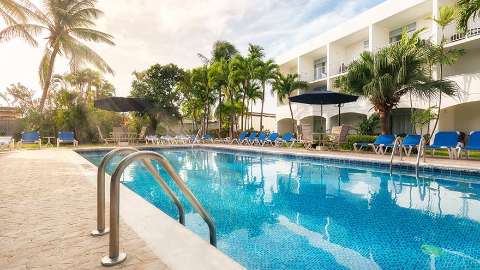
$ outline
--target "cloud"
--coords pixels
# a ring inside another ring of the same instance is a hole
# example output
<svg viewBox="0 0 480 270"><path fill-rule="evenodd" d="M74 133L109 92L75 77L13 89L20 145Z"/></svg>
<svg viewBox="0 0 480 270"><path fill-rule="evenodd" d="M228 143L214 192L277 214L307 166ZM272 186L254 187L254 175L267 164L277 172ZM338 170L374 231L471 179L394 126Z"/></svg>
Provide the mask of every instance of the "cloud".
<svg viewBox="0 0 480 270"><path fill-rule="evenodd" d="M128 95L132 78L131 73L136 70L142 70L155 63L167 64L171 62L185 68L191 68L201 64L196 53L209 55L213 42L217 40L227 40L235 44L240 51L245 51L249 42L259 44L265 48L268 57L272 58L336 25L383 0L360 1L356 0L339 1L335 0L251 0L236 1L214 0L135 0L101 0L98 7L106 13L98 22L98 29L114 35L116 46L92 45L107 61L115 71L115 76L111 78L117 89L117 95ZM31 48L19 41L0 45L0 57L2 61L0 73L0 89L2 90L11 83L20 82L33 89L39 89L37 71L41 55L41 48ZM66 72L66 64L59 63L55 71L61 73ZM267 104L267 111L274 112L274 102Z"/></svg>

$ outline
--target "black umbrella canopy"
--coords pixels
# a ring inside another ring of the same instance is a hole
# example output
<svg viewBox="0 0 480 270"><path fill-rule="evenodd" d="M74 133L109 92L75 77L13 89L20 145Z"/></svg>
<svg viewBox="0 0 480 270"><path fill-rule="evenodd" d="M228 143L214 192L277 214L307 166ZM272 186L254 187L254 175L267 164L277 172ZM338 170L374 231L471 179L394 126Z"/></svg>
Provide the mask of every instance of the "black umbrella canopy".
<svg viewBox="0 0 480 270"><path fill-rule="evenodd" d="M97 108L109 111L120 112L130 112L132 111L143 112L151 108L151 106L148 101L142 98L122 97L110 97L108 98L99 99L94 101L94 106Z"/></svg>
<svg viewBox="0 0 480 270"><path fill-rule="evenodd" d="M322 88L316 88L312 91L306 92L306 93L291 97L289 99L291 102L307 104L313 105L325 105L338 104L338 125L341 125L341 105L345 103L355 102L358 98L358 96L327 90L325 90ZM323 118L323 106L322 106L321 115Z"/></svg>
<svg viewBox="0 0 480 270"><path fill-rule="evenodd" d="M343 104L353 102L357 100L358 96L351 95L343 93L333 91L325 90L319 90L313 89L315 90L306 93L295 96L289 98L291 102L308 104L315 105Z"/></svg>

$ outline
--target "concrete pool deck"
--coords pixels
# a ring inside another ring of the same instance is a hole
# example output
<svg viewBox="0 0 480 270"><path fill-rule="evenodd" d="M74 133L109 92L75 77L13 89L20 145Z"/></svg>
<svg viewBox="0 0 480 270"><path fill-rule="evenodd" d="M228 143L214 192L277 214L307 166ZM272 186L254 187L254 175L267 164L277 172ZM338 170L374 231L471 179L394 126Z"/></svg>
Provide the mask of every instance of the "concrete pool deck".
<svg viewBox="0 0 480 270"><path fill-rule="evenodd" d="M0 266L1 270L12 269L106 269L100 265L100 258L108 254L108 235L101 237L92 237L89 232L96 227L96 167L71 150L49 148L40 150L25 150L0 153ZM127 252L127 261L111 269L243 269L240 265L164 214L137 195L121 185L120 218L120 250ZM108 192L107 194L106 222L108 227Z"/></svg>
<svg viewBox="0 0 480 270"><path fill-rule="evenodd" d="M96 167L70 149L47 148L40 150L24 150L0 153L0 255L0 269L105 269L100 264L100 258L108 254L108 236L97 238L92 237L88 234L96 225L96 189L95 185ZM176 222L121 184L121 202L120 249L127 252L128 258L124 263L112 269L243 269L240 265ZM221 148L263 151L271 153L292 153L300 155L378 161L389 161L390 156L381 156L365 153L308 151L301 149L221 145L208 145L213 148ZM451 160L444 158L427 158L427 164L444 168L458 168L479 171L480 160ZM415 157L405 159L402 163L414 163ZM92 147L91 150L108 148Z"/></svg>

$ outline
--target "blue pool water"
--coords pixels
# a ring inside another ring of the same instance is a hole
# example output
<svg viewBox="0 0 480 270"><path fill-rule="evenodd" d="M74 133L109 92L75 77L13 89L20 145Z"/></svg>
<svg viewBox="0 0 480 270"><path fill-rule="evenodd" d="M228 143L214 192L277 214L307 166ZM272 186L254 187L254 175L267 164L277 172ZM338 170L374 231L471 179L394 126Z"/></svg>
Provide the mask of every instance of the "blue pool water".
<svg viewBox="0 0 480 270"><path fill-rule="evenodd" d="M249 269L468 269L480 269L480 185L476 184L479 176L464 176L449 172L436 172L417 180L407 172L392 175L378 166L361 166L357 164L341 164L315 159L202 148L157 150L167 158L215 220L217 227L218 248ZM153 179L140 164L132 164L123 177L123 184L172 217L177 218L176 209ZM208 229L200 217L187 206L186 227L208 240ZM105 152L81 152L80 154L97 166ZM107 169L111 174L113 165ZM183 197L184 206L189 205ZM112 162L118 163L119 157Z"/></svg>

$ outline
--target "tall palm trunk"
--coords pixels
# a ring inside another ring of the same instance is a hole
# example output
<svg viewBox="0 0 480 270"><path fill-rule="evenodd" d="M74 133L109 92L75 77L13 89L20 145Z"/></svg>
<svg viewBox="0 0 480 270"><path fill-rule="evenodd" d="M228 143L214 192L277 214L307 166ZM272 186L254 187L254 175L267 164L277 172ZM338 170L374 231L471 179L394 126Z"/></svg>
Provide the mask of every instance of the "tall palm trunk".
<svg viewBox="0 0 480 270"><path fill-rule="evenodd" d="M263 115L264 107L265 91L265 83L262 83L262 102L261 106L260 121L260 132L263 131Z"/></svg>
<svg viewBox="0 0 480 270"><path fill-rule="evenodd" d="M49 89L51 84L51 80L53 72L55 60L59 50L58 46L54 47L54 48L50 57L49 65L46 76L44 79L43 91L40 102L39 111L42 112L44 108L45 104L48 94Z"/></svg>
<svg viewBox="0 0 480 270"><path fill-rule="evenodd" d="M432 130L432 133L435 132L436 129L440 119L441 107L442 97L442 93L443 92L439 91L439 99L438 104L437 117L434 126ZM443 65L444 64L440 63L440 80L444 79L443 78Z"/></svg>
<svg viewBox="0 0 480 270"><path fill-rule="evenodd" d="M246 94L246 90L248 87L247 83L245 81L244 84L244 90L242 94L242 101L241 118L241 129L244 130L244 125L245 109L245 104Z"/></svg>
<svg viewBox="0 0 480 270"><path fill-rule="evenodd" d="M381 124L381 133L385 135L385 134L389 134L391 133L390 126L390 109L386 108L385 108L380 111L379 112L379 116Z"/></svg>
<svg viewBox="0 0 480 270"><path fill-rule="evenodd" d="M219 87L219 105L219 109L218 126L219 124L218 131L218 136L221 137L222 125L222 94L221 87Z"/></svg>

